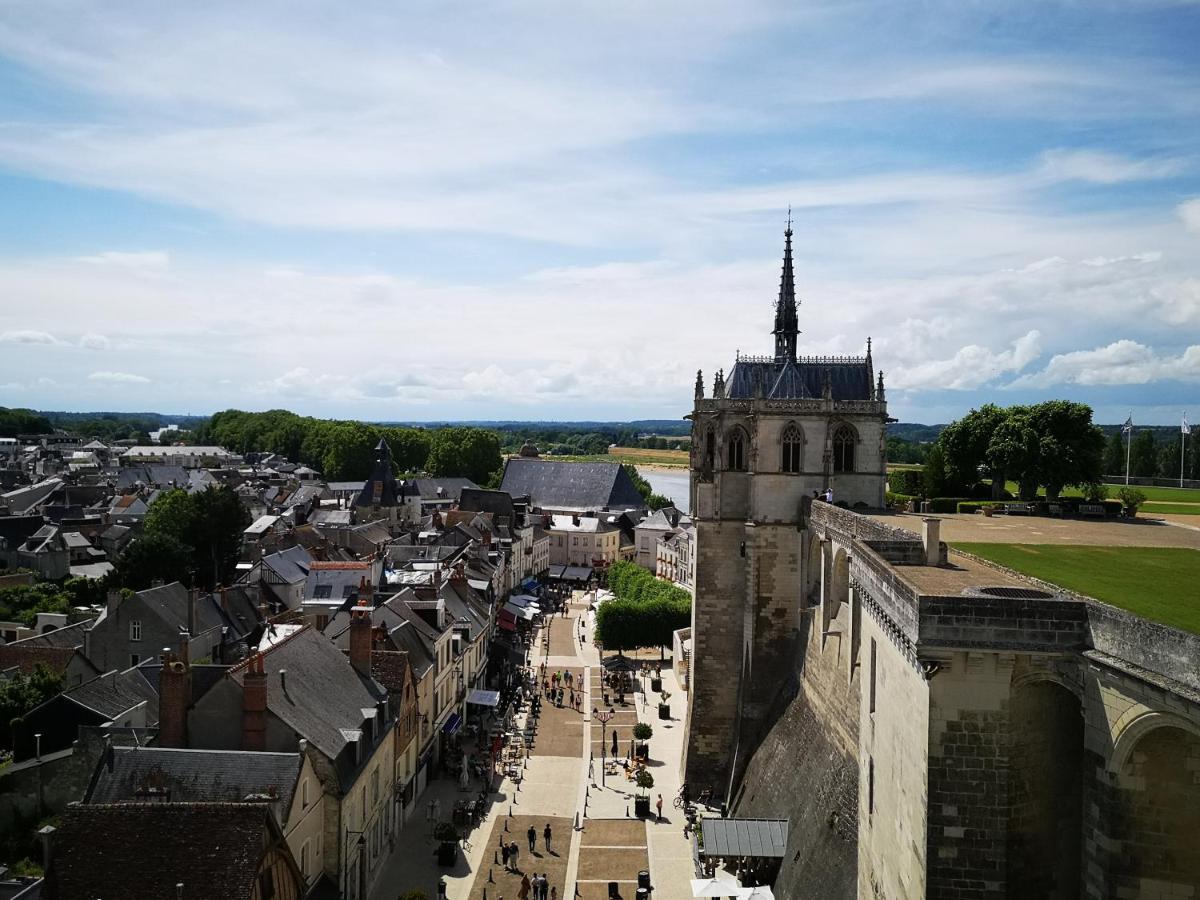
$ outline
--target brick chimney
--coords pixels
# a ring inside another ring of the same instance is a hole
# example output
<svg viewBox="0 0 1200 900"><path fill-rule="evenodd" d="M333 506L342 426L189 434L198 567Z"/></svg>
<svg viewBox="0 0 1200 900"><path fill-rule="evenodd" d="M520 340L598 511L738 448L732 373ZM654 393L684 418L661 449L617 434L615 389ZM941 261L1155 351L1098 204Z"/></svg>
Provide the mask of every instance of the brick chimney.
<svg viewBox="0 0 1200 900"><path fill-rule="evenodd" d="M350 634L350 661L355 670L364 677L369 677L371 666L372 634L371 611L369 603L363 595L366 583L364 578L360 586L360 598L351 613Z"/></svg>
<svg viewBox="0 0 1200 900"><path fill-rule="evenodd" d="M242 749L248 751L265 751L266 744L267 677L264 666L263 657L260 653L251 658L243 677L243 726Z"/></svg>
<svg viewBox="0 0 1200 900"><path fill-rule="evenodd" d="M187 723L187 714L191 698L191 669L186 657L169 652L164 655L159 681L159 701L158 716L159 720L158 745L169 748L183 748L188 746Z"/></svg>

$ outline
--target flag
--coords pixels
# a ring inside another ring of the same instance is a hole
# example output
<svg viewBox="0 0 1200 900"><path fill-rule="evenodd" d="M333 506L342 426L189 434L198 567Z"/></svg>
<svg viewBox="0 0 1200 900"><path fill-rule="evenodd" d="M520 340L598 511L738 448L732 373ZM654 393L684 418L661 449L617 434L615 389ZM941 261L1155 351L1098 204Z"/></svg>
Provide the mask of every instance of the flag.
<svg viewBox="0 0 1200 900"><path fill-rule="evenodd" d="M1122 432L1127 433L1131 432L1133 427L1132 415L1131 413L1122 427Z"/></svg>
<svg viewBox="0 0 1200 900"><path fill-rule="evenodd" d="M1181 427L1181 433L1184 435L1190 435L1191 431L1191 427L1187 420L1185 415L1182 420Z"/></svg>

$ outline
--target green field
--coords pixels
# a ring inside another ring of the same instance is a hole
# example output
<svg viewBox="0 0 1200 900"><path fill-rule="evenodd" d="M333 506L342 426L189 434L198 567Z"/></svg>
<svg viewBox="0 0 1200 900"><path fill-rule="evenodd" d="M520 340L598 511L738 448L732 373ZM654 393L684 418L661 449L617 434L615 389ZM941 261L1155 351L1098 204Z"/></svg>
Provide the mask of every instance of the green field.
<svg viewBox="0 0 1200 900"><path fill-rule="evenodd" d="M1139 515L1156 514L1193 515L1200 516L1200 503L1172 503L1148 501L1139 510Z"/></svg>
<svg viewBox="0 0 1200 900"><path fill-rule="evenodd" d="M1200 551L1184 548L1113 547L1064 545L976 543L956 543L952 546L1020 572L1100 600L1173 627L1200 633Z"/></svg>

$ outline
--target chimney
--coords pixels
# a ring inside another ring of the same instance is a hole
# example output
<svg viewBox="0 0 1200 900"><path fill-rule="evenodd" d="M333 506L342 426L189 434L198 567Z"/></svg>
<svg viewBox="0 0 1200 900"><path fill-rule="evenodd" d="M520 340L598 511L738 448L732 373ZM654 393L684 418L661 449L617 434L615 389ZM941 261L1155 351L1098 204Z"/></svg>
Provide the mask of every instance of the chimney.
<svg viewBox="0 0 1200 900"><path fill-rule="evenodd" d="M943 564L940 541L940 520L935 518L924 518L922 528L922 541L924 552L924 565L929 566L937 566Z"/></svg>
<svg viewBox="0 0 1200 900"><path fill-rule="evenodd" d="M433 571L432 579L433 587L436 589L440 588L442 580L441 566L439 564Z"/></svg>
<svg viewBox="0 0 1200 900"><path fill-rule="evenodd" d="M158 745L169 748L183 748L188 746L187 733L187 713L191 697L191 670L187 660L169 652L164 658L159 680L159 701L158 716L159 722Z"/></svg>
<svg viewBox="0 0 1200 900"><path fill-rule="evenodd" d="M252 657L244 674L243 681L243 726L242 749L246 751L265 751L266 743L267 676L264 668L263 655L259 653Z"/></svg>
<svg viewBox="0 0 1200 900"><path fill-rule="evenodd" d="M108 616L114 615L121 599L121 590L108 590L106 596L106 608Z"/></svg>
<svg viewBox="0 0 1200 900"><path fill-rule="evenodd" d="M572 525L576 527L580 526L580 518L578 514L572 514Z"/></svg>
<svg viewBox="0 0 1200 900"><path fill-rule="evenodd" d="M222 586L219 591L221 609L228 614L229 609L228 604L227 587Z"/></svg>
<svg viewBox="0 0 1200 900"><path fill-rule="evenodd" d="M56 833L56 828L50 825L46 825L41 828L38 831L42 844L43 858L43 866L44 872L48 875L50 874L53 859L54 841L54 837Z"/></svg>
<svg viewBox="0 0 1200 900"><path fill-rule="evenodd" d="M372 635L371 614L370 609L365 600L360 597L358 603L351 613L350 636L350 661L355 670L364 677L369 677L372 645Z"/></svg>

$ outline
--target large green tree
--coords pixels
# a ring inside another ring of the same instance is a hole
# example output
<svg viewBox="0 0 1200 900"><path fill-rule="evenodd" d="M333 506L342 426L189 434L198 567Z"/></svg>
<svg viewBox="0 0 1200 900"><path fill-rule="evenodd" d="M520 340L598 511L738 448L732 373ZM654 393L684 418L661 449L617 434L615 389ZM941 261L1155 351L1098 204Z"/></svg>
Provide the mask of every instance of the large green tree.
<svg viewBox="0 0 1200 900"><path fill-rule="evenodd" d="M1104 475L1113 476L1124 473L1126 461L1126 447L1122 434L1118 432L1110 436L1106 442L1103 460Z"/></svg>
<svg viewBox="0 0 1200 900"><path fill-rule="evenodd" d="M1130 471L1133 476L1142 477L1153 477L1157 474L1158 464L1158 449L1153 432L1147 429L1138 432L1133 439L1130 451Z"/></svg>
<svg viewBox="0 0 1200 900"><path fill-rule="evenodd" d="M39 662L30 675L18 673L0 680L0 749L11 750L13 746L13 722L62 691L62 676L53 672Z"/></svg>
<svg viewBox="0 0 1200 900"><path fill-rule="evenodd" d="M438 429L432 433L426 467L430 474L437 476L464 476L482 485L502 464L500 437L495 432L485 429L458 426Z"/></svg>
<svg viewBox="0 0 1200 900"><path fill-rule="evenodd" d="M166 492L153 503L146 517L141 540L152 538L160 539L153 546L174 563L179 558L179 550L185 547L190 557L190 570L171 575L154 574L167 580L179 580L207 590L232 580L240 550L242 533L249 522L249 516L233 489L224 486L211 486L203 491L189 493L178 489ZM141 582L149 569L159 574L168 563L155 564L146 551L135 551L122 573L122 581Z"/></svg>
<svg viewBox="0 0 1200 900"><path fill-rule="evenodd" d="M147 534L133 541L125 548L116 562L114 576L115 582L122 587L137 591L147 589L156 579L164 582L179 581L191 585L194 580L193 571L194 567L193 548L182 543L171 534Z"/></svg>
<svg viewBox="0 0 1200 900"><path fill-rule="evenodd" d="M995 430L1008 416L1007 411L993 404L986 404L977 410L973 409L967 415L946 427L938 438L945 457L945 463L950 489L955 493L961 493L978 481L980 467L988 464L988 449ZM1003 492L1006 473L993 471L993 490L997 497Z"/></svg>
<svg viewBox="0 0 1200 900"><path fill-rule="evenodd" d="M1037 436L1037 455L1034 474L1025 476L1025 480L1043 486L1048 499L1056 499L1065 486L1080 486L1099 483L1103 475L1102 468L1104 442L1103 433L1092 423L1092 408L1085 404L1061 400L1041 402L1026 409L1025 417L1030 427ZM1022 493L1024 497L1025 487L1022 483Z"/></svg>

